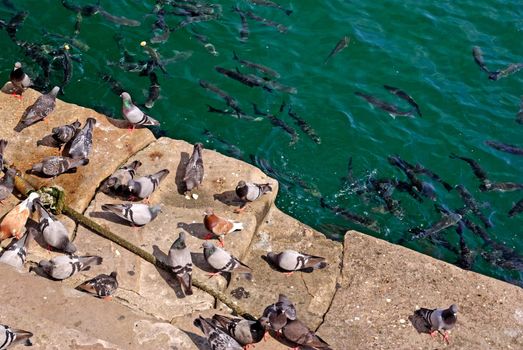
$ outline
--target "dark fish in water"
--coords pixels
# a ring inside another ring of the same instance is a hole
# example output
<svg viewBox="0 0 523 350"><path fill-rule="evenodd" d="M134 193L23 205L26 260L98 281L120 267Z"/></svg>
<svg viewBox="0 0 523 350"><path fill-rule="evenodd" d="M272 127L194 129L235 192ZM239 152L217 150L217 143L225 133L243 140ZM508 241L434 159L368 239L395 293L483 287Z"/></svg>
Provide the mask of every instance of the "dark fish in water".
<svg viewBox="0 0 523 350"><path fill-rule="evenodd" d="M159 98L160 94L160 87L156 73L152 72L149 74L150 82L148 97L147 101L145 103L145 107L148 108L152 108L154 105L155 101Z"/></svg>
<svg viewBox="0 0 523 350"><path fill-rule="evenodd" d="M396 189L401 192L406 192L417 201L421 203L423 200L416 188L410 183L405 181L397 181L396 184Z"/></svg>
<svg viewBox="0 0 523 350"><path fill-rule="evenodd" d="M259 121L263 119L264 118L258 117L256 118L252 116L245 114L242 110L238 108L238 111L231 112L233 111L219 109L208 104L207 103L208 111L208 112L212 113L216 113L225 115L229 115L239 119L241 119L253 121Z"/></svg>
<svg viewBox="0 0 523 350"><path fill-rule="evenodd" d="M427 237L432 236L441 231L447 228L455 225L462 219L462 215L456 213L450 212L447 216L447 214L443 215L441 219L430 227L426 229L413 228L408 231L415 233L411 239L421 239Z"/></svg>
<svg viewBox="0 0 523 350"><path fill-rule="evenodd" d="M90 49L89 45L82 41L74 37L72 37L56 33L51 33L44 30L45 34L43 34L47 37L58 39L61 41L64 41L80 50L86 52Z"/></svg>
<svg viewBox="0 0 523 350"><path fill-rule="evenodd" d="M459 156L453 153L451 153L450 158L453 159L460 159L468 163L469 164L473 171L475 176L480 180L481 184L485 184L485 183L489 182L487 174L474 159Z"/></svg>
<svg viewBox="0 0 523 350"><path fill-rule="evenodd" d="M245 13L244 12L240 10L238 6L233 7L233 11L237 12L239 14L241 21L240 36L240 40L244 42L248 40L249 35L249 31L248 24Z"/></svg>
<svg viewBox="0 0 523 350"><path fill-rule="evenodd" d="M63 48L58 51L60 51L62 55L63 77L62 85L60 90L63 94L63 88L67 85L68 85L72 77L73 66L72 65L72 59L70 53L69 54L70 47L66 44Z"/></svg>
<svg viewBox="0 0 523 350"><path fill-rule="evenodd" d="M29 42L22 42L18 41L17 44L24 52L24 54L32 59L36 63L41 67L44 76L44 80L43 84L39 84L35 83L35 85L40 85L47 86L49 82L50 73L51 69L51 63L45 50L39 45L34 44Z"/></svg>
<svg viewBox="0 0 523 350"><path fill-rule="evenodd" d="M489 79L494 80L498 80L504 77L506 77L512 74L517 72L523 68L523 63L514 63L512 64L511 64L506 68L502 70L497 71L489 73Z"/></svg>
<svg viewBox="0 0 523 350"><path fill-rule="evenodd" d="M7 24L6 29L8 35L11 39L12 41L16 43L17 42L16 35L19 26L24 22L27 17L29 13L26 11L22 11L17 13L11 18Z"/></svg>
<svg viewBox="0 0 523 350"><path fill-rule="evenodd" d="M290 107L289 107L288 111L288 115L293 119L294 119L296 123L304 133L310 137L315 143L320 144L321 144L321 140L319 136L317 135L315 130L302 118L292 111Z"/></svg>
<svg viewBox="0 0 523 350"><path fill-rule="evenodd" d="M523 124L523 96L521 96L521 100L519 110L517 114L516 122L520 124Z"/></svg>
<svg viewBox="0 0 523 350"><path fill-rule="evenodd" d="M472 196L470 192L466 189L464 185L460 184L455 187L466 206L468 208L481 220L485 228L493 227L493 225L487 217L482 213L476 200Z"/></svg>
<svg viewBox="0 0 523 350"><path fill-rule="evenodd" d="M166 10L162 9L156 12L156 14L157 18L153 25L154 30L155 29L159 29L161 32L161 34L153 36L150 40L151 43L162 43L168 40L168 39L170 35L170 29L165 20L165 11Z"/></svg>
<svg viewBox="0 0 523 350"><path fill-rule="evenodd" d="M429 169L418 163L415 165L413 165L403 160L402 159L403 164L413 171L416 174L421 174L425 175L429 177L433 180L438 182L443 185L443 186L447 191L451 191L453 188L450 184L442 180L440 176Z"/></svg>
<svg viewBox="0 0 523 350"><path fill-rule="evenodd" d="M456 212L463 216L462 221L465 226L472 232L484 240L485 243L491 243L492 241L487 232L487 231L480 226L476 224L465 216L467 212L466 208L463 212L463 210L458 211L458 209Z"/></svg>
<svg viewBox="0 0 523 350"><path fill-rule="evenodd" d="M523 184L519 183L508 182L498 183L485 182L479 187L481 191L491 191L506 192L519 190L523 189Z"/></svg>
<svg viewBox="0 0 523 350"><path fill-rule="evenodd" d="M214 20L219 18L219 15L213 14L215 15L207 15L203 14L198 16L193 17L189 17L184 20L177 25L176 27L170 29L173 31L173 32L183 28L190 24L195 23L210 21Z"/></svg>
<svg viewBox="0 0 523 350"><path fill-rule="evenodd" d="M486 142L485 140L485 144L497 150L513 154L519 155L523 155L523 149L516 146L502 143L496 141L488 140Z"/></svg>
<svg viewBox="0 0 523 350"><path fill-rule="evenodd" d="M247 17L268 26L276 28L279 32L283 33L288 31L288 28L281 24L277 23L273 21L259 16L250 11L245 12L245 13Z"/></svg>
<svg viewBox="0 0 523 350"><path fill-rule="evenodd" d="M12 11L16 11L16 7L14 5L11 0L2 0L2 3L6 9L8 9Z"/></svg>
<svg viewBox="0 0 523 350"><path fill-rule="evenodd" d="M271 76L275 78L279 78L280 74L274 70L270 68L260 64L252 62L242 59L241 60L233 49L233 58L242 64L246 66L254 69L267 75Z"/></svg>
<svg viewBox="0 0 523 350"><path fill-rule="evenodd" d="M488 262L492 264L500 267L506 269L521 271L523 270L523 257L516 252L516 251L494 241L489 245L493 248L491 252L484 250L481 254Z"/></svg>
<svg viewBox="0 0 523 350"><path fill-rule="evenodd" d="M338 206L334 206L327 203L322 196L320 199L320 204L322 208L330 209L334 213L343 216L349 220L357 223L372 230L379 232L379 228L376 221L371 219L349 211Z"/></svg>
<svg viewBox="0 0 523 350"><path fill-rule="evenodd" d="M239 103L236 99L214 85L204 80L199 80L199 84L204 88L216 94L222 98L226 103L231 108L236 111L236 112L239 118L240 116L241 111L242 112L240 108Z"/></svg>
<svg viewBox="0 0 523 350"><path fill-rule="evenodd" d="M184 15L190 17L198 17L204 15L213 15L217 13L214 6L221 6L216 4L212 4L206 5L208 4L201 3L194 1L181 1L177 2L170 2L170 4L178 10L175 14L179 14ZM221 7L218 8L221 9Z"/></svg>
<svg viewBox="0 0 523 350"><path fill-rule="evenodd" d="M265 116L273 125L281 128L282 129L291 136L291 144L295 144L298 140L298 135L295 129L294 129L286 123L280 119L273 115L269 113L266 113L260 110L259 109L256 104L253 103L254 114L259 115Z"/></svg>
<svg viewBox="0 0 523 350"><path fill-rule="evenodd" d="M243 153L238 147L223 139L212 134L209 130L205 129L203 133L203 135L222 144L225 149L225 151L228 155L232 156L237 159L242 159L243 155Z"/></svg>
<svg viewBox="0 0 523 350"><path fill-rule="evenodd" d="M397 167L404 172L414 188L420 193L422 193L424 188L423 185L422 181L417 178L412 168L408 166L406 162L402 160L399 156L388 156L388 162L393 165Z"/></svg>
<svg viewBox="0 0 523 350"><path fill-rule="evenodd" d="M270 92L273 91L266 86L266 82L261 78L255 76L251 74L243 74L238 71L229 70L222 67L216 66L215 69L218 72L230 78L238 81L247 86L252 87L256 86L261 87Z"/></svg>
<svg viewBox="0 0 523 350"><path fill-rule="evenodd" d="M153 48L149 46L146 42L142 42L141 45L146 50L150 57L154 65L159 67L165 75L167 72L163 62L158 52ZM149 72L147 72L147 73L143 75L149 75Z"/></svg>
<svg viewBox="0 0 523 350"><path fill-rule="evenodd" d="M112 92L117 95L119 96L124 92L128 90L124 89L118 81L112 77L106 74L104 75L101 74L101 79L104 81L108 82L110 86Z"/></svg>
<svg viewBox="0 0 523 350"><path fill-rule="evenodd" d="M115 16L107 12L99 5L88 5L81 7L70 3L66 0L62 0L62 5L67 9L73 11L82 15L83 16L88 17L93 15L98 14L112 22L122 25L129 26L139 26L142 24L138 21L122 17Z"/></svg>
<svg viewBox="0 0 523 350"><path fill-rule="evenodd" d="M345 36L341 39L340 39L336 45L329 54L325 60L323 64L325 65L330 59L332 57L347 47L350 42L350 38L351 37Z"/></svg>
<svg viewBox="0 0 523 350"><path fill-rule="evenodd" d="M356 95L364 99L372 105L385 111L393 118L398 116L413 117L413 113L414 109L409 111L400 111L397 107L393 105L376 98L373 96L363 93L359 92L355 92L355 96Z"/></svg>
<svg viewBox="0 0 523 350"><path fill-rule="evenodd" d="M523 210L523 199L521 199L509 210L508 215L510 217L512 217L522 212Z"/></svg>
<svg viewBox="0 0 523 350"><path fill-rule="evenodd" d="M474 260L474 255L466 243L463 232L465 226L461 220L457 224L456 232L458 233L459 239L460 250L459 254L459 258L456 262L456 265L464 269L469 270L472 268Z"/></svg>
<svg viewBox="0 0 523 350"><path fill-rule="evenodd" d="M265 88L269 90L269 91L274 90L280 91L293 94L297 94L298 90L294 87L283 85L276 81L268 81L266 82L265 83Z"/></svg>
<svg viewBox="0 0 523 350"><path fill-rule="evenodd" d="M286 9L280 5L269 0L249 0L252 4L263 6L276 8L282 11L287 15L291 15L293 11L294 10Z"/></svg>
<svg viewBox="0 0 523 350"><path fill-rule="evenodd" d="M392 195L395 189L395 181L392 179L382 178L378 179L370 178L369 181L378 197L385 203L385 209L390 213L396 216L401 217L403 214L399 205L399 201L393 199Z"/></svg>
<svg viewBox="0 0 523 350"><path fill-rule="evenodd" d="M384 85L385 90L386 89L391 93L408 102L411 106L415 108L419 116L422 117L422 114L420 110L419 106L413 98L401 89L393 87L388 85Z"/></svg>
<svg viewBox="0 0 523 350"><path fill-rule="evenodd" d="M483 55L481 48L477 46L474 46L472 50L472 53L475 61L482 70L490 75L492 73L491 72L486 66L484 62Z"/></svg>

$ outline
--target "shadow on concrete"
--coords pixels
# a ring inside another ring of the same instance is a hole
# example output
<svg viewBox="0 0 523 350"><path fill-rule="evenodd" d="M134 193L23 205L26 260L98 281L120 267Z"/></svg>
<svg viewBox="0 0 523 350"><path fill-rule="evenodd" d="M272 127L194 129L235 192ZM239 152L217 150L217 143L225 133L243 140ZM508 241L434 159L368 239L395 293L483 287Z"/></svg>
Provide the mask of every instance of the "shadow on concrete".
<svg viewBox="0 0 523 350"><path fill-rule="evenodd" d="M183 180L185 176L185 172L187 164L189 160L190 156L187 152L181 152L180 158L180 162L176 170L175 182L176 184L178 193L184 195L186 190L186 186Z"/></svg>
<svg viewBox="0 0 523 350"><path fill-rule="evenodd" d="M211 233L206 229L203 223L194 223L186 224L188 223L178 222L177 227L182 229L193 236L197 238L202 239L208 238Z"/></svg>
<svg viewBox="0 0 523 350"><path fill-rule="evenodd" d="M158 267L159 266L155 266L159 274L165 281L173 290L178 298L185 298L185 295L180 284L174 274ZM158 260L163 262L163 263L167 264L167 256L157 245L153 245L153 254Z"/></svg>
<svg viewBox="0 0 523 350"><path fill-rule="evenodd" d="M214 199L219 201L229 206L239 206L244 203L237 196L234 190L230 191L225 191L221 193L215 194L213 195Z"/></svg>

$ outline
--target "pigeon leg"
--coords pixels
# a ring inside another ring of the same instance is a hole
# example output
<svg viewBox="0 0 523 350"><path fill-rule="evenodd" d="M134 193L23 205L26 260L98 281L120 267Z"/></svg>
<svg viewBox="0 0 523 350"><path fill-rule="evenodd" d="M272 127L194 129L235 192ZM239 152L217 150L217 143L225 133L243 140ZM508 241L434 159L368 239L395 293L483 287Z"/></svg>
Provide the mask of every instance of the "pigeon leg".
<svg viewBox="0 0 523 350"><path fill-rule="evenodd" d="M16 98L20 101L21 101L23 97L22 94L18 94L13 92L12 95L12 96Z"/></svg>
<svg viewBox="0 0 523 350"><path fill-rule="evenodd" d="M109 296L102 297L103 300L106 301L111 301L112 300L112 296L109 295Z"/></svg>
<svg viewBox="0 0 523 350"><path fill-rule="evenodd" d="M438 332L442 335L444 340L448 345L450 344L449 339L449 334L445 331L443 334L439 329Z"/></svg>
<svg viewBox="0 0 523 350"><path fill-rule="evenodd" d="M220 274L221 273L219 270L218 272L212 273L208 273L209 279L215 276Z"/></svg>
<svg viewBox="0 0 523 350"><path fill-rule="evenodd" d="M143 199L143 203L147 204L151 204L150 201L149 197L147 197Z"/></svg>
<svg viewBox="0 0 523 350"><path fill-rule="evenodd" d="M292 275L294 271L289 271L291 272L284 272L283 274L287 276L288 277Z"/></svg>
<svg viewBox="0 0 523 350"><path fill-rule="evenodd" d="M135 128L135 126L136 125L133 124L129 125L127 129L129 133L133 133Z"/></svg>
<svg viewBox="0 0 523 350"><path fill-rule="evenodd" d="M234 209L234 211L232 212L239 214L243 212L246 208L247 207L247 203L242 204L239 208Z"/></svg>
<svg viewBox="0 0 523 350"><path fill-rule="evenodd" d="M438 331L436 330L434 331L433 331L429 333L432 338L434 338L436 334Z"/></svg>
<svg viewBox="0 0 523 350"><path fill-rule="evenodd" d="M219 244L218 242L219 246L221 246L223 249L224 247L224 238L221 236L219 236Z"/></svg>

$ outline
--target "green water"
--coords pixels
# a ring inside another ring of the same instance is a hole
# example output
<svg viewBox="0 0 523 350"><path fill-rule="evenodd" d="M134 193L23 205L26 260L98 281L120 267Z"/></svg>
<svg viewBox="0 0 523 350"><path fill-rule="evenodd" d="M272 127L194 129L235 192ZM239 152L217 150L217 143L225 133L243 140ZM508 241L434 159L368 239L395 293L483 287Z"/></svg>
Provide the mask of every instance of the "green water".
<svg viewBox="0 0 523 350"><path fill-rule="evenodd" d="M337 239L342 239L341 230L357 229L393 242L401 241L408 247L453 263L457 261L458 236L452 228L440 233L435 240L410 241L409 228L420 225L429 226L440 218L429 199L420 204L404 193L394 193L393 197L401 202L403 216L399 218L380 209L382 205L371 197L364 201L339 180L346 175L349 156L353 157L354 176L361 184L368 176L407 178L387 162L387 155L395 154L412 163L420 162L453 185L464 184L478 201L485 204L482 209L495 225L487 231L493 240L523 255L523 244L521 239L523 214L509 219L506 212L522 197L521 192L479 192L477 180L466 163L448 158L451 152L477 160L494 181L522 182L523 157L490 149L483 141L490 139L523 146L521 135L522 125L515 122L522 92L523 71L494 82L474 63L471 52L474 45L481 47L490 70L505 68L509 63L522 61L523 2L519 1L320 1L304 0L280 3L294 12L289 16L276 9L258 6L239 1L221 1L221 16L217 20L194 24L171 34L167 42L151 45L166 60L181 52L191 57L166 64L167 76L157 69L162 96L148 113L163 123L156 133L203 144L226 154L229 149L225 144L202 134L205 129L242 150L238 157L250 162L250 154L266 160L274 170L281 186L276 205L287 213ZM83 18L80 33L76 38L89 46L87 52L72 46L73 76L61 99L84 106L97 108L120 117L121 100L99 76L100 72L112 76L130 93L136 103L145 103L150 79L124 70L116 64L122 56L114 35L122 36L122 45L138 60L149 58L139 43L153 37L154 1L100 1L108 13L140 21L142 25L135 27L118 25L99 15ZM60 1L12 0L17 10L26 10L29 14L17 33L17 40L45 44L49 51L71 41L43 35L47 32L68 36L73 36L76 15L62 6ZM211 82L238 99L243 110L252 115L251 102L275 114L284 101L314 128L323 141L319 145L311 141L284 112L280 117L299 132L300 140L292 145L289 135L266 120L255 122L207 112L206 103L225 110L222 99L198 86L199 78ZM297 88L297 95L248 87L217 73L214 66L253 72L233 61L233 49L242 58L269 66L281 74L280 83ZM473 270L518 284L523 283L521 264L507 268L484 258L481 253L493 249L467 229L464 239L474 255ZM353 94L362 91L407 109L407 104L391 95L382 87L385 83L409 92L421 107L423 118L393 118ZM6 79L16 59L22 61L32 76L42 75L40 68L11 41L4 30L0 32L1 47L0 72ZM286 34L248 19L250 35L246 42L239 41L240 17L230 10L234 4L289 27ZM329 203L375 219L379 224L379 232L372 231L320 207L320 195ZM464 204L455 191L449 192L434 182L439 202L457 209ZM351 38L350 45L324 65L324 59L345 34ZM48 89L63 82L59 60L52 70ZM220 55L214 56L189 31L205 35ZM3 1L0 7L0 18L7 22L15 12ZM167 15L166 20L171 27L182 21L183 17ZM70 0L81 6L96 2ZM450 250L444 247L443 241L450 242Z"/></svg>

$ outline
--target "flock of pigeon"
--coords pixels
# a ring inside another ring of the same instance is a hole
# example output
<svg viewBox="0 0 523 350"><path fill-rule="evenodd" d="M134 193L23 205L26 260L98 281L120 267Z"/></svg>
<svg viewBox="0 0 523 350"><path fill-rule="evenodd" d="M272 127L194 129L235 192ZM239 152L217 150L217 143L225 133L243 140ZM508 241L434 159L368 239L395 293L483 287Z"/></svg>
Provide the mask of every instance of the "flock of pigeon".
<svg viewBox="0 0 523 350"><path fill-rule="evenodd" d="M68 230L51 212L41 200L39 193L35 191L6 214L0 222L0 241L15 236L1 254L0 262L21 269L25 263L29 242L39 234L48 247L66 253L47 260L41 260L37 267L54 280L63 280L103 262L103 258L98 256L74 256L77 249L69 239ZM318 349L330 349L329 345L297 318L295 306L284 295L280 295L277 302L267 307L260 318L252 320L216 315L211 319L199 317L194 323L205 333L212 349L241 349L245 346L261 341L266 331L276 332L288 342L297 346L307 346ZM127 221L133 226L143 226L154 220L161 211L159 205L149 205L148 199L170 172L166 169L139 178L135 177L137 168L141 166L141 162L137 160L121 167L102 183L101 190L106 193L127 198L131 203L113 204L104 204L101 209L112 213ZM44 176L54 177L88 164L88 157L93 145L93 128L96 123L95 118L89 118L82 129L78 121L56 128L37 144L63 149L63 156L51 156L32 166L31 172ZM216 215L211 208L207 208L203 222L209 233L206 239L218 238L220 247L206 240L202 245L204 257L208 264L219 273L236 273L249 280L253 279L251 269L223 248L225 235L234 231L243 229L243 223ZM192 294L192 265L191 253L185 243L185 233L181 232L169 250L167 262L187 296ZM289 273L300 270L310 272L327 266L324 257L314 256L288 249L278 253L267 253L267 260L279 270ZM447 334L441 332L452 328L456 320L457 307L453 305L448 309L419 309L413 316L427 333L440 332L448 342ZM59 87L55 87L47 94L41 95L24 113L15 130L21 130L43 120L53 112ZM197 142L186 165L183 179L187 196L200 185L204 179L203 145ZM109 298L118 289L117 272L113 271L109 275L101 274L81 284L77 288L101 298ZM269 183L261 184L240 180L235 191L242 203L234 212L241 213L247 205L273 189ZM131 102L130 94L123 92L122 97L122 114L132 128L136 126L154 125L158 122L147 115ZM6 199L14 189L14 178L18 171L2 156L8 141L0 139L0 163L4 175L0 182L0 200ZM0 332L0 350L18 343L30 344L31 332L3 326ZM20 94L31 85L31 80L23 71L21 63L17 62L11 73L9 83L13 93ZM37 227L31 225L30 218L33 212L38 212L39 221ZM137 200L143 199L144 203L133 203Z"/></svg>

